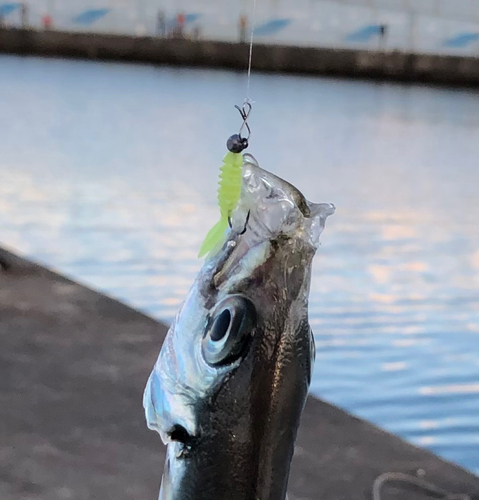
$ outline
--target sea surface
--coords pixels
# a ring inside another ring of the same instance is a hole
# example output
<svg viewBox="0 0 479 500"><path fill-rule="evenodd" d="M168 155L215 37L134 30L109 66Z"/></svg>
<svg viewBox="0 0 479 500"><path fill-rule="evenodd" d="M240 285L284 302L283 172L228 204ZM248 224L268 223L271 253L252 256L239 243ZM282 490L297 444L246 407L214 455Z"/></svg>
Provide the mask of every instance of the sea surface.
<svg viewBox="0 0 479 500"><path fill-rule="evenodd" d="M249 93L254 102L250 123L253 130L249 150L263 166L297 185L311 201L336 203L337 211L327 222L315 263L311 289L310 316L316 338L317 358L311 392L479 474L479 95L478 91L313 77L253 74ZM239 129L240 117L232 105L241 103L245 95L246 75L235 72L0 56L0 244L125 302L162 321L172 321L201 264L196 255L205 233L217 219L216 182L227 137Z"/></svg>

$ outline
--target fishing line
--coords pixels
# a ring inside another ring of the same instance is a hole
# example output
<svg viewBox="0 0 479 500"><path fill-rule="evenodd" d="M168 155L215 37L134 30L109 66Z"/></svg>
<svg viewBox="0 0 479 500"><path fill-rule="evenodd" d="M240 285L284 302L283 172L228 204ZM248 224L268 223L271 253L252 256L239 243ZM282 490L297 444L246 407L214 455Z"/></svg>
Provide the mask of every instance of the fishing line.
<svg viewBox="0 0 479 500"><path fill-rule="evenodd" d="M248 66L247 75L247 88L245 101L251 104L251 100L249 96L250 85L251 73L252 60L253 46L254 32L255 22L256 4L256 0L253 0L253 9L251 29L250 39L249 54Z"/></svg>
<svg viewBox="0 0 479 500"><path fill-rule="evenodd" d="M374 483L372 493L372 500L381 500L384 498L381 494L382 487L389 482L402 482L415 487L424 491L428 494L435 496L444 500L471 500L470 496L466 494L452 493L429 482L422 478L403 473L391 472L386 472L377 477Z"/></svg>
<svg viewBox="0 0 479 500"><path fill-rule="evenodd" d="M235 209L240 199L243 179L243 157L241 153L249 146L248 142L251 132L248 119L252 109L252 101L249 97L251 74L256 6L256 0L253 0L253 7L247 71L247 78L246 95L242 107L235 105L241 116L242 123L238 133L229 137L226 144L228 152L223 159L223 164L220 168L220 176L218 192L218 203L220 210L220 219L208 232L199 251L198 258L206 255L218 248L221 243L225 241L225 236L228 226L232 229L231 215ZM244 234L247 228L250 214L248 210L242 231L238 235ZM247 136L243 135L243 131L247 131Z"/></svg>

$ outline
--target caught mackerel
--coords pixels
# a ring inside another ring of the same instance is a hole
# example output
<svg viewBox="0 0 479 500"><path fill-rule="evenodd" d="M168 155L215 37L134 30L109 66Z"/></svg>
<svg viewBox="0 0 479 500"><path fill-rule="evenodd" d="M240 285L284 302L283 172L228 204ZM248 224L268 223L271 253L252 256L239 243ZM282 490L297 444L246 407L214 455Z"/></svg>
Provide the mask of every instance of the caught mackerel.
<svg viewBox="0 0 479 500"><path fill-rule="evenodd" d="M307 396L315 356L314 339L308 321L308 301L312 262L326 218L334 212L334 204L312 204L291 184L260 168L252 156L244 154L242 197L231 217L231 227L224 242L206 260L168 333L145 390L144 403L148 427L157 431L168 446L159 498L165 500L284 500L299 421Z"/></svg>

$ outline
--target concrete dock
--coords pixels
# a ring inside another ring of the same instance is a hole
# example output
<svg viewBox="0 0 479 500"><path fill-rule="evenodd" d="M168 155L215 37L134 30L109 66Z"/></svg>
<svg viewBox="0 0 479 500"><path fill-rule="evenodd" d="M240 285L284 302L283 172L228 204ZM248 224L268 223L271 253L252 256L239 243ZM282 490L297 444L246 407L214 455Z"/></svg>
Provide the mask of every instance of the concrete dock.
<svg viewBox="0 0 479 500"><path fill-rule="evenodd" d="M0 249L0 498L6 500L132 500L157 498L165 450L158 435L146 428L142 405L142 391L166 332L165 326L124 305L6 251ZM423 470L425 480L451 493L469 495L471 500L479 500L479 478L453 464L449 463L323 401L310 397L303 416L290 478L290 500L371 500L373 482L380 474L391 471L415 475ZM383 500L416 500L441 497L410 485L392 483L383 488Z"/></svg>
<svg viewBox="0 0 479 500"><path fill-rule="evenodd" d="M195 41L184 39L165 39L153 37L136 37L125 35L78 33L51 30L45 31L0 28L0 52L13 54L51 56L164 64L245 70L248 59L249 48L247 44L201 40ZM254 71L297 73L367 78L413 82L423 82L477 87L479 83L479 58L389 51L378 51L270 45L255 43L252 65Z"/></svg>

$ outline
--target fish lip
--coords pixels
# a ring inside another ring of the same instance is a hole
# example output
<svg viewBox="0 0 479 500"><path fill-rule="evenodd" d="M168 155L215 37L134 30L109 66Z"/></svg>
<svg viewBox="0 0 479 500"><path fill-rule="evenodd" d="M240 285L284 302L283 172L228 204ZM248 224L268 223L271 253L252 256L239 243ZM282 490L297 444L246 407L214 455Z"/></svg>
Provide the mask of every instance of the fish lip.
<svg viewBox="0 0 479 500"><path fill-rule="evenodd" d="M272 247L271 241L262 241L250 246L243 240L236 241L235 251L230 253L227 258L222 263L221 267L218 267L212 278L216 290L220 291L226 286L234 289L234 285L244 279L256 269L260 267L265 262L269 255Z"/></svg>
<svg viewBox="0 0 479 500"><path fill-rule="evenodd" d="M311 210L309 206L309 203L301 191L292 184L278 176L260 167L254 156L249 153L244 153L243 158L244 161L243 165L250 166L262 173L267 175L270 179L275 180L277 184L282 186L290 191L291 194L296 206L300 211L304 218L309 218L311 215Z"/></svg>

